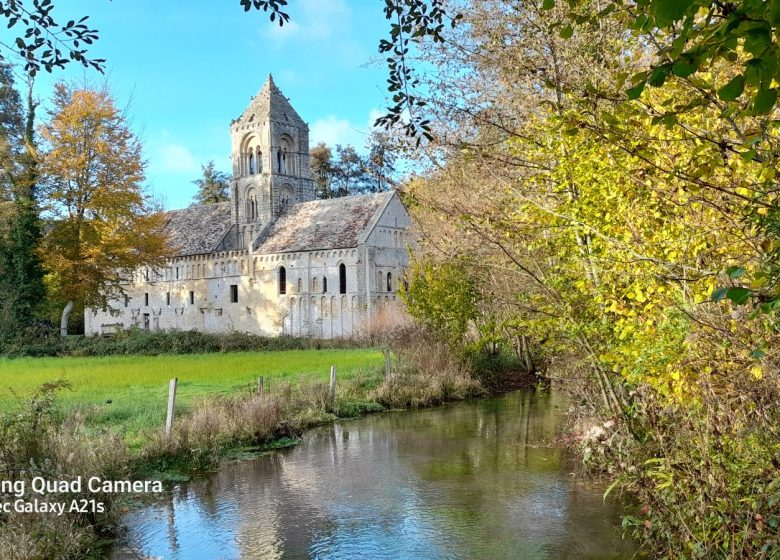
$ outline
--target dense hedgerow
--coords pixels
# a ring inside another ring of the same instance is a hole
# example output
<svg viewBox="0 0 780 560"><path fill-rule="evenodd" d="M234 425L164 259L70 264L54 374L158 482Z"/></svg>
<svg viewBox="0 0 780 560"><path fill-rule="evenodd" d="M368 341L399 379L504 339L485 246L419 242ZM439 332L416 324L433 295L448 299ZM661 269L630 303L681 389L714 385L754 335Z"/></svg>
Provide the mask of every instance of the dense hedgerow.
<svg viewBox="0 0 780 560"><path fill-rule="evenodd" d="M74 337L62 338L55 336L14 340L0 345L0 355L8 357L86 356L137 355L188 354L226 352L258 351L334 348L350 348L362 346L358 340L318 340L296 337L269 337L237 332L216 334L193 331L148 332L132 330L112 337Z"/></svg>

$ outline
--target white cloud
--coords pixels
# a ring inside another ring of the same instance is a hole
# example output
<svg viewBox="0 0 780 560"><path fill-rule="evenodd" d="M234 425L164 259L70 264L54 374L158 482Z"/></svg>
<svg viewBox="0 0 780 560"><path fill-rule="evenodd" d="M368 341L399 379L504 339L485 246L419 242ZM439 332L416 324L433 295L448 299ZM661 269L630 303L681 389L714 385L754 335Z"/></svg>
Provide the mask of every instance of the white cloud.
<svg viewBox="0 0 780 560"><path fill-rule="evenodd" d="M340 118L335 115L331 115L315 121L310 128L310 142L312 146L322 142L333 148L338 144L343 145L352 145L359 151L364 151L366 141L374 127L375 120L385 113L379 109L373 108L369 113L368 117L364 123L356 124L347 119Z"/></svg>
<svg viewBox="0 0 780 560"><path fill-rule="evenodd" d="M350 122L345 119L339 119L334 115L330 115L324 119L319 119L313 123L310 129L310 144L316 144L323 142L331 146L349 143L346 139L352 137L355 133Z"/></svg>
<svg viewBox="0 0 780 560"><path fill-rule="evenodd" d="M291 17L290 21L281 27L277 24L268 25L264 23L262 30L262 34L271 39L281 43L293 38L297 40L318 41L325 41L337 36L344 30L349 28L351 21L351 10L344 0L299 0L291 2L287 11Z"/></svg>
<svg viewBox="0 0 780 560"><path fill-rule="evenodd" d="M168 144L161 147L159 151L159 166L163 171L182 172L190 172L199 170L199 165L196 159L190 150L184 146L179 144Z"/></svg>

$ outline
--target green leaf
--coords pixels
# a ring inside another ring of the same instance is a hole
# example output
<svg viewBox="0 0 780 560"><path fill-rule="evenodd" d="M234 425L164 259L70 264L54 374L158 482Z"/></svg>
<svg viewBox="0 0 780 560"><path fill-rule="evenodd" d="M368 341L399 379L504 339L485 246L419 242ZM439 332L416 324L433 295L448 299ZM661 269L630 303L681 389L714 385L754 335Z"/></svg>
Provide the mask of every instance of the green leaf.
<svg viewBox="0 0 780 560"><path fill-rule="evenodd" d="M627 95L629 100L633 100L638 99L641 95L645 87L646 83L643 81L638 84L630 89L626 90Z"/></svg>
<svg viewBox="0 0 780 560"><path fill-rule="evenodd" d="M691 4L693 0L656 0L652 5L654 8L656 19L656 25L662 28L667 26L683 17Z"/></svg>
<svg viewBox="0 0 780 560"><path fill-rule="evenodd" d="M545 10L549 10L555 7L555 0L544 0L542 4L542 9Z"/></svg>
<svg viewBox="0 0 780 560"><path fill-rule="evenodd" d="M751 352L751 358L758 360L759 360L765 356L765 352L762 349L759 348L755 349Z"/></svg>
<svg viewBox="0 0 780 560"><path fill-rule="evenodd" d="M729 287L726 293L726 297L734 303L738 305L741 305L747 302L752 292L748 289L743 287Z"/></svg>
<svg viewBox="0 0 780 560"><path fill-rule="evenodd" d="M766 27L761 27L759 28L751 29L745 34L744 43L744 49L755 56L760 57L764 52L771 42L770 30Z"/></svg>
<svg viewBox="0 0 780 560"><path fill-rule="evenodd" d="M665 65L656 68L650 75L647 82L650 86L655 87L659 87L663 85L669 73L669 66Z"/></svg>
<svg viewBox="0 0 780 560"><path fill-rule="evenodd" d="M733 266L726 269L727 274L731 279L735 279L739 278L744 275L746 271L743 267Z"/></svg>
<svg viewBox="0 0 780 560"><path fill-rule="evenodd" d="M715 290L711 295L711 297L712 301L717 302L722 301L726 296L726 294L728 290L728 288L722 288Z"/></svg>
<svg viewBox="0 0 780 560"><path fill-rule="evenodd" d="M603 499L605 502L607 498L614 488L622 481L619 477L618 479L614 480L610 485L605 491L603 495Z"/></svg>
<svg viewBox="0 0 780 560"><path fill-rule="evenodd" d="M755 149L751 149L745 152L741 152L740 155L743 161L748 162L752 161L757 155L757 150Z"/></svg>
<svg viewBox="0 0 780 560"><path fill-rule="evenodd" d="M718 90L718 95L721 100L726 101L733 101L741 95L744 89L745 80L743 75L738 75L731 80L725 85Z"/></svg>
<svg viewBox="0 0 780 560"><path fill-rule="evenodd" d="M780 25L780 0L770 0L767 6L765 16L767 20L772 26L776 26Z"/></svg>
<svg viewBox="0 0 780 560"><path fill-rule="evenodd" d="M767 89L760 89L754 98L752 112L755 115L764 115L769 113L774 107L777 100L778 92L777 88L771 88Z"/></svg>
<svg viewBox="0 0 780 560"><path fill-rule="evenodd" d="M572 37L573 33L573 29L571 25L566 25L560 32L560 37L564 39L568 39Z"/></svg>
<svg viewBox="0 0 780 560"><path fill-rule="evenodd" d="M618 125L619 121L615 116L610 113L604 110L601 114L602 119L608 124L614 126Z"/></svg>
<svg viewBox="0 0 780 560"><path fill-rule="evenodd" d="M672 73L677 76L684 78L686 78L692 74L697 70L697 66L690 61L683 59L679 59L673 64L672 69Z"/></svg>

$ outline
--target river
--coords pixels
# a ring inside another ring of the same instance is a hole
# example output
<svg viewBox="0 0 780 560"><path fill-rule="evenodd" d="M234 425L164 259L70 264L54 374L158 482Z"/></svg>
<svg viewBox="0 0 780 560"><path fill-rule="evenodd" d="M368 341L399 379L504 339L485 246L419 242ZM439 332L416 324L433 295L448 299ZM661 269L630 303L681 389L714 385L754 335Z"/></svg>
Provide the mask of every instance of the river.
<svg viewBox="0 0 780 560"><path fill-rule="evenodd" d="M127 541L144 556L172 560L261 559L427 559L614 560L631 559L636 547L619 539L619 506L602 500L603 489L580 482L572 474L570 460L562 449L548 445L561 428L562 413L557 395L544 391L524 391L490 399L424 410L383 414L327 426L307 432L300 445L253 459L225 464L212 476L176 486L160 501L127 514L122 521L128 528ZM113 553L113 559L132 558L118 550Z"/></svg>

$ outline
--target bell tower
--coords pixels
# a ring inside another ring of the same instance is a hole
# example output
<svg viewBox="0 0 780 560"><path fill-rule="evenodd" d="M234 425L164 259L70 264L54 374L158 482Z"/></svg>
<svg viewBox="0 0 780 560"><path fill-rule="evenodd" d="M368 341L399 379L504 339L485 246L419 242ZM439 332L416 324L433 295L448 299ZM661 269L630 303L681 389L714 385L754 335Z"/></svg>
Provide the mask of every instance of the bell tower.
<svg viewBox="0 0 780 560"><path fill-rule="evenodd" d="M314 200L314 188L309 159L309 128L275 84L271 75L240 117L231 122L233 177L231 188L231 211L240 247L248 247L261 231L296 203Z"/></svg>

